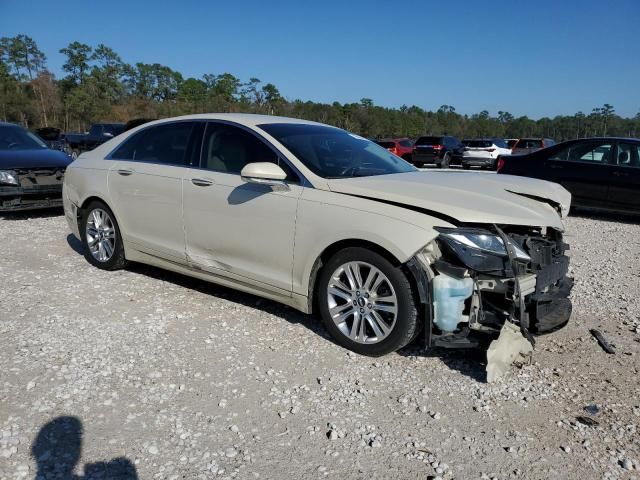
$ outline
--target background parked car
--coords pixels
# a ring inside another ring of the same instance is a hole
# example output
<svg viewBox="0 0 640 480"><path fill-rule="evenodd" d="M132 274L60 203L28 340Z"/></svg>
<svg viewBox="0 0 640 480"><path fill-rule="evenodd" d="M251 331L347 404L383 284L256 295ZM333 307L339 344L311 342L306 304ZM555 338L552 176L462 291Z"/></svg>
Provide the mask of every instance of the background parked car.
<svg viewBox="0 0 640 480"><path fill-rule="evenodd" d="M635 214L640 213L640 140L621 138L589 138L564 142L551 147L528 154L503 157L499 160L498 173L525 176L548 180L561 184L572 194L574 206L600 210L615 211Z"/></svg>
<svg viewBox="0 0 640 480"><path fill-rule="evenodd" d="M502 155L510 155L511 151L503 139L499 138L481 138L479 139L469 139L462 141L465 145L462 160L462 167L467 170L472 166L478 166L481 168L495 169L498 157Z"/></svg>
<svg viewBox="0 0 640 480"><path fill-rule="evenodd" d="M65 136L59 128L51 127L43 127L35 130L35 133L46 143L49 148L56 150L64 151L65 147Z"/></svg>
<svg viewBox="0 0 640 480"><path fill-rule="evenodd" d="M455 164L460 164L464 147L460 140L452 136L424 136L415 141L412 158L412 163L419 167L425 164L433 164L439 167L445 168Z"/></svg>
<svg viewBox="0 0 640 480"><path fill-rule="evenodd" d="M66 151L74 160L81 153L85 151L91 150L112 138L118 135L124 131L124 124L120 123L99 123L91 125L88 134L66 134Z"/></svg>
<svg viewBox="0 0 640 480"><path fill-rule="evenodd" d="M63 152L51 149L36 135L19 126L13 124L0 122L0 211L12 211L61 206L62 202L62 183L65 170L71 159Z"/></svg>
<svg viewBox="0 0 640 480"><path fill-rule="evenodd" d="M396 138L376 140L375 143L385 148L396 155L408 161L412 161L411 160L413 149L414 142L405 137L403 138Z"/></svg>
<svg viewBox="0 0 640 480"><path fill-rule="evenodd" d="M518 140L516 144L512 148L512 154L519 154L530 153L537 150L551 146L555 145L556 142L552 139L548 138L523 138Z"/></svg>

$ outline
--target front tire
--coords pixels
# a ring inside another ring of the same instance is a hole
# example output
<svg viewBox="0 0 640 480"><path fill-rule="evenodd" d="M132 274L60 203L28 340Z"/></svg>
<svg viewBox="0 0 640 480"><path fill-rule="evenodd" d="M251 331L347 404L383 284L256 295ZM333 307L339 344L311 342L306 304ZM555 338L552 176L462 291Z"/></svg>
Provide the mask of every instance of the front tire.
<svg viewBox="0 0 640 480"><path fill-rule="evenodd" d="M117 222L110 208L101 201L93 201L86 208L81 218L80 232L85 250L84 255L88 262L100 269L109 270L117 270L125 267L127 262L125 257L123 241Z"/></svg>
<svg viewBox="0 0 640 480"><path fill-rule="evenodd" d="M318 281L318 303L323 322L338 344L359 354L371 356L378 356L393 352L407 345L419 330L419 316L410 282L401 267L396 267L384 257L370 250L358 247L350 247L336 253L323 268Z"/></svg>

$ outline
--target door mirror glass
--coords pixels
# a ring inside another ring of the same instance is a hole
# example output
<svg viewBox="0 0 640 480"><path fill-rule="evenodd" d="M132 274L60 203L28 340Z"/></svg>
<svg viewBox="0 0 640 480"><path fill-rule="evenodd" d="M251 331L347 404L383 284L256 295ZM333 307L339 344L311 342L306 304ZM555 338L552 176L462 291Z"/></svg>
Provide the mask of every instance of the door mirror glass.
<svg viewBox="0 0 640 480"><path fill-rule="evenodd" d="M283 169L275 163L267 162L254 162L246 165L242 168L241 173L242 179L248 182L272 185L279 184L283 182L286 179L287 175Z"/></svg>

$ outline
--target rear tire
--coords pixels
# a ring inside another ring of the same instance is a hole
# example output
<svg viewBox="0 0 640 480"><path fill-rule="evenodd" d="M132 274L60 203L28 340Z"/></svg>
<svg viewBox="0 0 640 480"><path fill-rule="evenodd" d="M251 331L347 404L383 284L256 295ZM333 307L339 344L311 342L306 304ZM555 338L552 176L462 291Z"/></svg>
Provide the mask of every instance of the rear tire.
<svg viewBox="0 0 640 480"><path fill-rule="evenodd" d="M84 256L89 263L98 268L105 270L116 270L124 268L128 262L125 257L124 246L118 224L112 211L106 204L100 201L92 201L86 208L81 218L79 230L84 248Z"/></svg>
<svg viewBox="0 0 640 480"><path fill-rule="evenodd" d="M416 335L420 326L418 311L409 279L400 266L396 267L384 257L370 250L359 247L350 247L336 253L327 263L321 272L317 283L318 305L323 322L337 343L346 348L362 355L378 356L393 352L407 345Z"/></svg>
<svg viewBox="0 0 640 480"><path fill-rule="evenodd" d="M442 160L442 161L440 166L443 168L449 168L451 160L450 154L448 153L446 153Z"/></svg>

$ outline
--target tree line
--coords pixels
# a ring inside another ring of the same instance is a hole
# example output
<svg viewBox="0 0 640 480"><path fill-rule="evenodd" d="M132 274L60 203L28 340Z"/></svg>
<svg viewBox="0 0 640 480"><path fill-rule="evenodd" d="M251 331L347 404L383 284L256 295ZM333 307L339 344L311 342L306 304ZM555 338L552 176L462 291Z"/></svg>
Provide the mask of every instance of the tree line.
<svg viewBox="0 0 640 480"><path fill-rule="evenodd" d="M498 111L494 117L487 110L471 115L459 114L452 105L443 105L436 111L429 111L414 105L388 108L375 105L372 99L364 98L354 103L322 103L285 98L274 84L261 82L257 77L243 81L230 73L206 74L200 78L186 77L166 65L141 63L128 64L112 49L103 44L92 46L76 41L59 50L65 56L64 78L56 79L47 66L46 57L32 38L26 35L0 38L0 120L23 124L29 128L52 126L67 131L85 131L91 123L101 121L126 121L136 118L159 118L194 113L219 112L241 112L280 115L317 121L337 126L371 138L407 136L413 138L427 134L448 134L463 137L493 136L509 138L530 137L549 137L557 140L593 136L640 136L640 111L634 118L624 118L616 114L614 107L609 104L594 108L588 113L578 112L573 115L561 115L534 120L524 116L517 117L505 111Z"/></svg>

